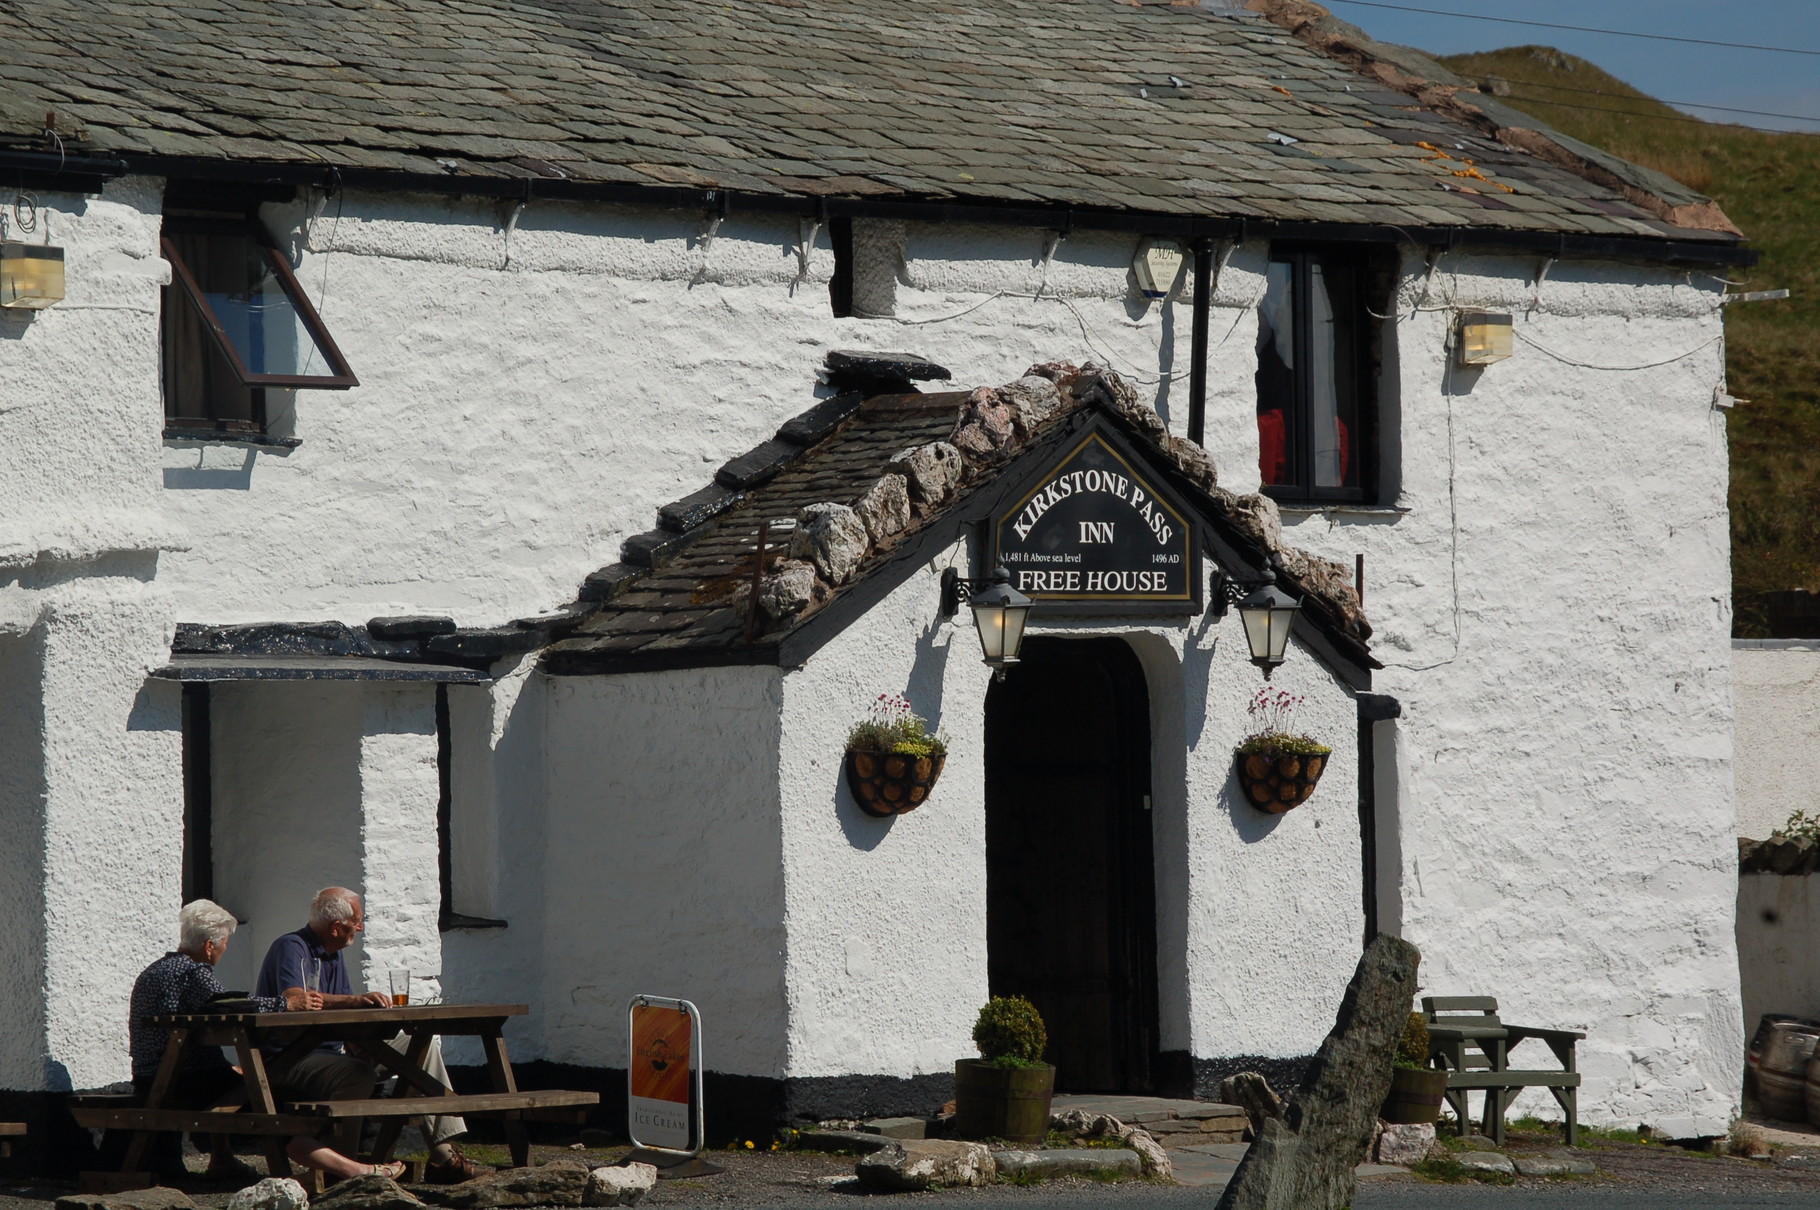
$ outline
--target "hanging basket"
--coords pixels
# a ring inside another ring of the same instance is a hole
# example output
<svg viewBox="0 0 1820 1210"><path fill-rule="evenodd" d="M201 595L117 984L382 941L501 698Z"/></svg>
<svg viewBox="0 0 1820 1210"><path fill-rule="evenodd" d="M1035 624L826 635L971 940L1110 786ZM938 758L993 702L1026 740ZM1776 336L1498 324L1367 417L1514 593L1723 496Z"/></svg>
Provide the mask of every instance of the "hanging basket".
<svg viewBox="0 0 1820 1210"><path fill-rule="evenodd" d="M1304 803L1313 793L1331 754L1295 754L1269 751L1248 753L1235 751L1236 772L1245 799L1252 806L1267 813L1280 814Z"/></svg>
<svg viewBox="0 0 1820 1210"><path fill-rule="evenodd" d="M906 813L923 804L931 792L945 765L945 755L920 756L850 749L845 754L845 767L850 789L858 805L869 815L884 817Z"/></svg>

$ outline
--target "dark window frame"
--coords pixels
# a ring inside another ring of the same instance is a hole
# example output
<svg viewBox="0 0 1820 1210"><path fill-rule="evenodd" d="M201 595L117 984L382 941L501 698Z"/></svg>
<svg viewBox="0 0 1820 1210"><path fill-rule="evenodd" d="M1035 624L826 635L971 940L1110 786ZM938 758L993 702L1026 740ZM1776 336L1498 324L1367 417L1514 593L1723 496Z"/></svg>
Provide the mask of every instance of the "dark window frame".
<svg viewBox="0 0 1820 1210"><path fill-rule="evenodd" d="M289 262L262 224L250 217L237 220L202 219L180 216L167 218L161 238L162 253L172 266L175 284L179 286L241 382L251 388L280 387L318 389L348 389L360 383L291 268ZM248 369L186 261L169 238L173 234L241 234L265 254L265 258L308 331L335 372L329 375L256 374Z"/></svg>
<svg viewBox="0 0 1820 1210"><path fill-rule="evenodd" d="M1381 482L1378 379L1380 327L1370 312L1369 300L1378 293L1379 270L1370 257L1353 249L1295 244L1274 244L1268 260L1292 265L1293 335L1296 353L1290 414L1285 417L1286 449L1292 483L1261 485L1260 492L1284 504L1369 504L1377 502ZM1348 487L1314 486L1313 359L1306 352L1313 348L1312 265L1347 269L1354 285L1346 322L1351 325L1351 369L1355 398L1355 421L1350 447L1359 469L1357 485Z"/></svg>

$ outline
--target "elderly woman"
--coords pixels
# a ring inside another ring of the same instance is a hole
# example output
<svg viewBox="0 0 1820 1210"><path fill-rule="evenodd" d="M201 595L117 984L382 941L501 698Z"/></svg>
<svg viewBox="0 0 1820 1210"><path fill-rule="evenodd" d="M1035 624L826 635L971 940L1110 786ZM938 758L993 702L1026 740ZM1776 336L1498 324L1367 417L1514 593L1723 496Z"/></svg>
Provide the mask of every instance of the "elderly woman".
<svg viewBox="0 0 1820 1210"><path fill-rule="evenodd" d="M166 1048L167 1032L149 1022L160 1014L202 1012L211 1000L226 994L213 969L226 951L237 922L232 914L209 900L197 900L183 906L179 914L179 948L149 965L137 978L131 996L129 1029L134 1089L142 1095L150 1089ZM241 1103L244 1099L243 1075L214 1047L196 1047L187 1052L185 1066L177 1072L165 1099L169 1107L198 1109ZM351 1160L309 1136L292 1137L286 1151L293 1161L343 1178L378 1173L396 1177L403 1173L403 1164L370 1165ZM281 997L253 997L260 1012L295 1011L322 1007L320 994L298 990ZM227 1135L213 1138L210 1175L234 1175L239 1163L227 1148Z"/></svg>

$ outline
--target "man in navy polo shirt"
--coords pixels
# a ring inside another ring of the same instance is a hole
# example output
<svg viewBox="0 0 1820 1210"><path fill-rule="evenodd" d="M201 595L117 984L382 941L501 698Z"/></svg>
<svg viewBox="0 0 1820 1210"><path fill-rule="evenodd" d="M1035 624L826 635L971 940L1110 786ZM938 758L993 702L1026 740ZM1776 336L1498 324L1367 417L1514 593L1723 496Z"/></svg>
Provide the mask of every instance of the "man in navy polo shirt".
<svg viewBox="0 0 1820 1210"><path fill-rule="evenodd" d="M364 929L364 907L360 895L344 887L327 887L313 897L307 926L278 937L269 948L257 978L257 994L281 996L291 992L304 994L311 1010L390 1006L390 997L381 991L354 994L342 953ZM331 1042L270 1071L275 1091L283 1101L306 1101L365 1098L372 1095L376 1072L366 1062L343 1053L341 1044ZM448 1141L466 1130L464 1120L451 1114L421 1120L431 1155L424 1175L428 1183L450 1184L473 1178L479 1169ZM446 1085L448 1080L439 1045L433 1045L423 1064L425 1071ZM318 973L317 992L306 992L310 972ZM403 1051L408 1042L401 1034L392 1044Z"/></svg>

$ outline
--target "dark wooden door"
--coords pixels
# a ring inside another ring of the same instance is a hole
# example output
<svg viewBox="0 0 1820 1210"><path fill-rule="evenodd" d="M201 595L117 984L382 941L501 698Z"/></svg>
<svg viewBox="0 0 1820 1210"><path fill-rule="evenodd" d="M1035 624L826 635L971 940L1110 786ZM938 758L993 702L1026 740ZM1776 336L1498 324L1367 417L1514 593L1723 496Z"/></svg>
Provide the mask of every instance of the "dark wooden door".
<svg viewBox="0 0 1820 1210"><path fill-rule="evenodd" d="M1150 734L1148 696L1141 666L1128 645L1119 639L1030 638L1024 644L1021 662L989 690L986 711L988 954L990 993L1027 996L1044 1016L1059 1090L1148 1093L1157 1049L1153 848L1149 807Z"/></svg>

